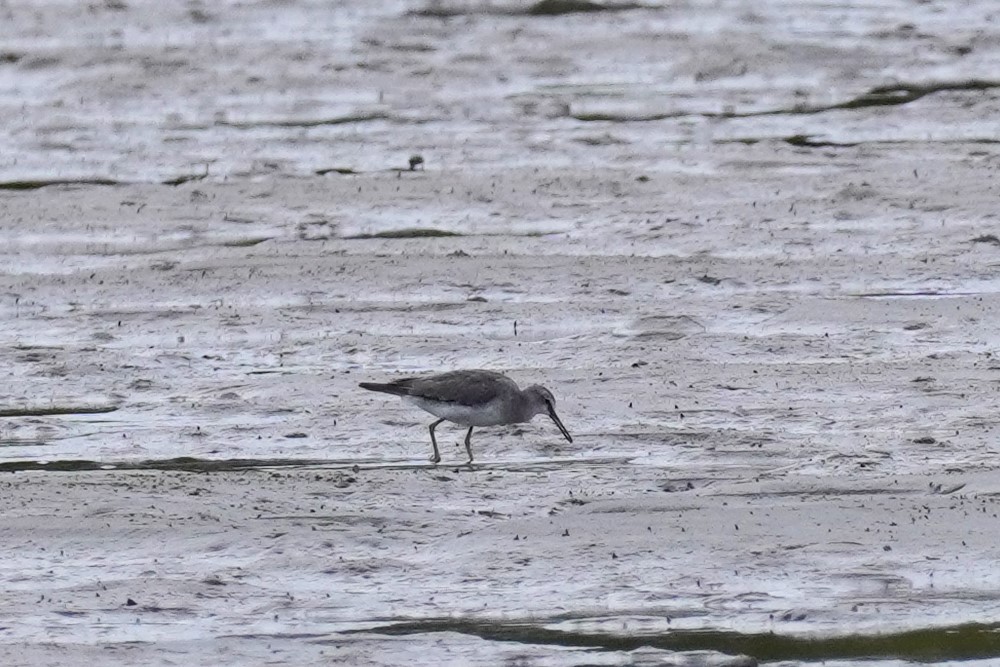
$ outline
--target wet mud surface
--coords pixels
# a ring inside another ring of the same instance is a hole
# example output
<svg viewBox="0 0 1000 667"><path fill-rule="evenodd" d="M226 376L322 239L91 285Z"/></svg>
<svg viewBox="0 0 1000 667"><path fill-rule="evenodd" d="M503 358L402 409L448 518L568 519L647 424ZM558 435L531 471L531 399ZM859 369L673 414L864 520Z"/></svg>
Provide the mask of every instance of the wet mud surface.
<svg viewBox="0 0 1000 667"><path fill-rule="evenodd" d="M1 661L5 664L274 664L668 665L988 663L1000 655L996 436L998 287L997 12L992 3L689 2L654 4L417 2L157 4L139 1L82 4L13 2L0 6L0 215L0 433ZM463 428L440 425L441 466L429 465L428 414L356 387L359 381L477 366L551 388L572 445L547 421L475 431L476 465L464 466Z"/></svg>

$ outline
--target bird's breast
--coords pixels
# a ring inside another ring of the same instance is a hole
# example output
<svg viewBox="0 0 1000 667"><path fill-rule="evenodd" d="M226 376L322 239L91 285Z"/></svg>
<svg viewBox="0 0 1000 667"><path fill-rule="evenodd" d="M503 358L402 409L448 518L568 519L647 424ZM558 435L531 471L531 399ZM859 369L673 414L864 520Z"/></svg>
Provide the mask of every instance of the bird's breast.
<svg viewBox="0 0 1000 667"><path fill-rule="evenodd" d="M405 397L408 401L437 417L465 426L489 426L513 423L520 420L512 419L505 412L501 401L495 400L475 406L469 406L456 403L436 401L417 397Z"/></svg>

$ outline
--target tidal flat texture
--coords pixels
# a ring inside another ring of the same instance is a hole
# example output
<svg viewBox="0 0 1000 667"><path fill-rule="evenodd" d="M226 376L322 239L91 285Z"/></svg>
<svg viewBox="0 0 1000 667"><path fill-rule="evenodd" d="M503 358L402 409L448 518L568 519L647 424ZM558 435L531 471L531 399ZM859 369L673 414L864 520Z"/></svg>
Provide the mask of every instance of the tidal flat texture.
<svg viewBox="0 0 1000 667"><path fill-rule="evenodd" d="M1000 657L1000 454L995 425L999 394L1000 9L992 0L940 1L419 2L69 2L17 0L0 3L0 363L8 379L0 389L0 663L7 665L703 665L990 664ZM475 430L476 464L465 467L464 428L440 425L441 465L430 465L429 414L356 385L459 368L487 368L552 389L572 444L549 421Z"/></svg>

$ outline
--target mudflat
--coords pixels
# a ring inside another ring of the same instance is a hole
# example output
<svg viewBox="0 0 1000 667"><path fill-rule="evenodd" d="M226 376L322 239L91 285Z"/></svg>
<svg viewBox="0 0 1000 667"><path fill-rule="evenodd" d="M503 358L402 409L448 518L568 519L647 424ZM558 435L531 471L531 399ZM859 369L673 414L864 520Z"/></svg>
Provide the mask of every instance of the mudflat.
<svg viewBox="0 0 1000 667"><path fill-rule="evenodd" d="M77 9L57 3L8 3L0 29L0 118L12 130L0 140L0 360L9 380L0 393L1 662L5 664L683 664L887 664L1000 657L996 441L998 239L996 224L995 23L987 1L944 12L933 5L775 2L756 9L696 2L550 14L557 3L378 3L330 9L302 2L176 6L132 1ZM359 390L357 383L458 368L489 368L552 389L572 444L544 417L517 427L476 429L476 465L466 467L462 427L438 426L443 463L430 465L429 416L395 399Z"/></svg>

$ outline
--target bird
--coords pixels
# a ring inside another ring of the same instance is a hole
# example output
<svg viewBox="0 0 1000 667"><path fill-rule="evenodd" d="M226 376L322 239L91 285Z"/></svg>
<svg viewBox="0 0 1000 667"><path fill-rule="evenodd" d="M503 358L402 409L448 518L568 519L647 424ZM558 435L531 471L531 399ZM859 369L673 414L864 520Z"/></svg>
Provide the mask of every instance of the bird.
<svg viewBox="0 0 1000 667"><path fill-rule="evenodd" d="M471 369L446 372L427 376L399 378L388 383L361 382L358 386L367 390L396 395L439 418L428 426L433 449L430 461L436 465L441 459L435 436L435 428L445 420L469 427L464 441L470 466L473 461L471 437L474 427L501 425L529 422L535 415L546 414L552 419L564 437L572 444L573 439L557 415L555 409L555 398L549 390L539 385L532 385L521 391L516 382L502 374L490 370Z"/></svg>

